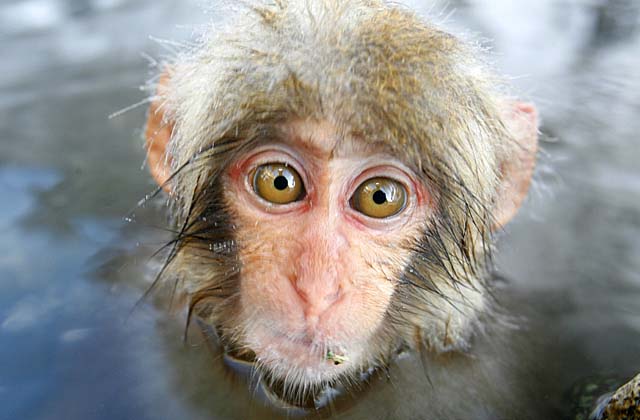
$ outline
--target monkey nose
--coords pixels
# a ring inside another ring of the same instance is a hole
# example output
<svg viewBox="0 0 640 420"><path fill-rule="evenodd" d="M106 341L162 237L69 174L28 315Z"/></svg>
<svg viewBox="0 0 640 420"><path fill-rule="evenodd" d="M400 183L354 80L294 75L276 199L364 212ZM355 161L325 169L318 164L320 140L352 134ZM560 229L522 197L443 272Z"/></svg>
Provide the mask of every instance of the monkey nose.
<svg viewBox="0 0 640 420"><path fill-rule="evenodd" d="M296 278L293 283L294 288L301 301L307 319L317 317L334 305L340 299L341 293L341 287L337 282L333 281L326 282L322 279L318 279L314 281L306 281Z"/></svg>

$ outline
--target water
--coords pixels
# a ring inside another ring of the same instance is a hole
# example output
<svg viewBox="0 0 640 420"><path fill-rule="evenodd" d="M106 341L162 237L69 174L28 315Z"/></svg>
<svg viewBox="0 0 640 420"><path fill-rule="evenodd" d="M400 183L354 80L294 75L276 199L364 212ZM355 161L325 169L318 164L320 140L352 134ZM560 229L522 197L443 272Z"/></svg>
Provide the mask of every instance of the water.
<svg viewBox="0 0 640 420"><path fill-rule="evenodd" d="M182 419L272 417L276 414L253 396L196 334L183 346L180 313L150 301L131 310L152 280L154 265L148 258L165 240L163 209L157 204L136 212L133 222L123 220L137 202L154 187L145 169L141 137L144 106L110 119L109 115L145 97L138 89L150 75L144 53L157 57L172 47L149 38L186 39L192 30L182 24L200 23L211 17L200 12L199 1L48 0L4 1L0 5L0 344L0 419ZM495 40L495 67L513 77L513 86L536 102L541 110L544 154L536 175L537 183L522 212L499 239L499 268L507 281L497 295L520 327L490 341L479 339L473 356L426 362L432 385L410 356L393 365L389 379L380 379L354 403L338 409L344 418L453 418L472 413L471 418L558 418L565 414L565 392L588 375L631 376L640 369L640 155L637 141L640 123L640 9L634 0L600 1L479 2L458 0L449 5L457 10L445 25ZM427 10L420 1L412 5Z"/></svg>

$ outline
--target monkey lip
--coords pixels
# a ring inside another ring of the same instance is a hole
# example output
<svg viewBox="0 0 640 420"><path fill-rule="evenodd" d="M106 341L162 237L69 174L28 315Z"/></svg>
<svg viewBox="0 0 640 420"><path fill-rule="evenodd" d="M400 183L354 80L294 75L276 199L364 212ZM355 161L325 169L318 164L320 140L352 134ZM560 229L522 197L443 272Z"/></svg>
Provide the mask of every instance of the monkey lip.
<svg viewBox="0 0 640 420"><path fill-rule="evenodd" d="M326 379L345 370L345 366L350 364L344 362L350 354L341 345L332 345L326 341L305 334L300 336L279 332L272 332L260 340L253 348L262 364L277 372L281 366L285 371L291 368L297 368L311 379L318 380Z"/></svg>

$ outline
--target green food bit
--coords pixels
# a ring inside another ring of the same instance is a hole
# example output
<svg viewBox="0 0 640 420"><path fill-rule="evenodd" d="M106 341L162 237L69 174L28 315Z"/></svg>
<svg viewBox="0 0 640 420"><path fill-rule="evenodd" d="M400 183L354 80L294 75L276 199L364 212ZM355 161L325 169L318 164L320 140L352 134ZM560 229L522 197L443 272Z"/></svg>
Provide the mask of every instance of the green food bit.
<svg viewBox="0 0 640 420"><path fill-rule="evenodd" d="M328 360L332 360L334 363L334 365L338 365L343 363L349 359L345 356L336 354L329 350L326 355L326 359Z"/></svg>

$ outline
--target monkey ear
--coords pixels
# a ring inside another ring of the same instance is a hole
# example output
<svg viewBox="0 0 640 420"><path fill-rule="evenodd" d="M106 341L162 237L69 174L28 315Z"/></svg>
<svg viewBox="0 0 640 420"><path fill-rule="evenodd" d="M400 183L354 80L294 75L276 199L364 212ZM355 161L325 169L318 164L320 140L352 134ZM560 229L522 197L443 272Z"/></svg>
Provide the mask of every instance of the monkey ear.
<svg viewBox="0 0 640 420"><path fill-rule="evenodd" d="M529 103L511 101L505 104L502 113L503 122L510 133L516 144L499 164L500 172L500 183L494 213L495 221L494 230L502 227L507 224L516 213L526 196L531 182L531 178L534 170L538 145L538 115L535 106Z"/></svg>
<svg viewBox="0 0 640 420"><path fill-rule="evenodd" d="M156 95L149 108L145 132L147 157L147 163L151 174L159 186L161 186L165 191L169 192L168 182L171 172L171 162L170 158L167 154L167 150L173 129L173 122L167 119L164 113L163 107L165 99L164 93L169 82L169 74L164 72L158 82Z"/></svg>

